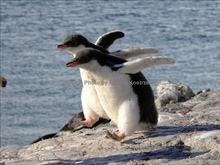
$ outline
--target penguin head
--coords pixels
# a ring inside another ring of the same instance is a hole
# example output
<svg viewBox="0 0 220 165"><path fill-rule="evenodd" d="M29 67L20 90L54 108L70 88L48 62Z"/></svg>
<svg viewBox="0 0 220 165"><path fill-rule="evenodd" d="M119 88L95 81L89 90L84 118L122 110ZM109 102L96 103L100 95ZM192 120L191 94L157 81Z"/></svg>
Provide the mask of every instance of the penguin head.
<svg viewBox="0 0 220 165"><path fill-rule="evenodd" d="M72 54L76 55L79 51L85 49L85 48L90 46L90 43L86 38L79 34L73 34L68 36L67 36L62 44L61 44L56 47L60 49L64 49L66 50Z"/></svg>
<svg viewBox="0 0 220 165"><path fill-rule="evenodd" d="M74 67L78 66L77 67L86 69L90 68L90 69L95 65L97 64L99 58L100 58L100 54L102 57L103 55L102 56L103 53L97 50L90 48L86 48L78 52L74 58L71 62L67 63L67 67ZM96 64L94 64L95 62Z"/></svg>

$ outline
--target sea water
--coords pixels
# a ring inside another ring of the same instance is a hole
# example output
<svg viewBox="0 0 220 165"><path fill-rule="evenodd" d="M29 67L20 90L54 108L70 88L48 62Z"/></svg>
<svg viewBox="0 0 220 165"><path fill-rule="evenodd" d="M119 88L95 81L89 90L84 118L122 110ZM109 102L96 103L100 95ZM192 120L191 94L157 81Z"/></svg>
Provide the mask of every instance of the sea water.
<svg viewBox="0 0 220 165"><path fill-rule="evenodd" d="M0 88L1 96L1 146L16 145L26 145L40 136L59 131L71 118L75 114L82 111L80 97L82 86L78 68L66 68L66 63L70 61L73 57L67 52L57 49L56 46L62 42L67 35L74 33L78 33L83 35L90 41L94 43L99 36L109 31L116 30L120 30L125 33L125 37L117 41L110 47L109 51L115 51L119 49L133 47L155 47L161 51L155 55L164 56L168 56L176 59L176 63L173 65L158 66L146 69L143 72L149 81L156 95L156 86L163 80L169 80L173 82L181 82L190 86L195 93L205 89L215 89L219 87L220 77L220 1L146 1L104 1L100 0L94 1L73 1L69 0L45 1L30 1L2 0L0 5L1 9L1 41L0 45L1 65L1 75L7 79L8 83L6 88Z"/></svg>

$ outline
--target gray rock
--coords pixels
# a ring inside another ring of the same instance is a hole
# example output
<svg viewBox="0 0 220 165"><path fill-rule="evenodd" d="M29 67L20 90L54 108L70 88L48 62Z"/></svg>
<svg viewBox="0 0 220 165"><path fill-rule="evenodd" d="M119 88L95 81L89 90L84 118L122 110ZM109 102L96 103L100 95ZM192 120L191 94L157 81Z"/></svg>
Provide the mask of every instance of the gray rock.
<svg viewBox="0 0 220 165"><path fill-rule="evenodd" d="M45 140L20 148L2 148L0 159L2 164L10 165L11 164L38 164L43 165L48 164L52 165L61 164L78 164L82 165L93 164L147 164L192 165L196 164L200 165L207 164L219 164L220 160L220 88L214 91L204 91L193 97L188 98L188 100L169 104L159 109L159 122L157 128L153 131L139 132L127 137L121 142L114 141L106 137L105 130L114 129L107 125L102 127L82 130L50 139Z"/></svg>
<svg viewBox="0 0 220 165"><path fill-rule="evenodd" d="M179 82L175 83L168 81L161 81L157 87L157 91L158 97L156 101L156 104L157 108L160 108L166 105L166 104L179 102L184 101L196 95L194 93L190 88L190 87Z"/></svg>

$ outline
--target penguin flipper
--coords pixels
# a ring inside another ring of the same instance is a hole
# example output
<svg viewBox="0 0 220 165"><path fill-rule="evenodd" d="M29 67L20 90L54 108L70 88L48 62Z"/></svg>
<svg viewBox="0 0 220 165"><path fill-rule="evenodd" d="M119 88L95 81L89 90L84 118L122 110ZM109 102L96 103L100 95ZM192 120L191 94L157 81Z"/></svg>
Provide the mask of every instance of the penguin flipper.
<svg viewBox="0 0 220 165"><path fill-rule="evenodd" d="M149 47L150 48L145 47L147 48L129 48L120 50L113 52L112 51L109 55L117 56L117 57L121 58L126 59L137 56L147 54L155 54L159 52L159 50L158 49Z"/></svg>
<svg viewBox="0 0 220 165"><path fill-rule="evenodd" d="M114 42L116 40L120 38L124 37L124 33L118 30L114 30L116 31L111 31L100 36L97 40L95 44L96 45L103 47L104 49L108 49Z"/></svg>
<svg viewBox="0 0 220 165"><path fill-rule="evenodd" d="M123 73L134 74L140 72L142 69L158 65L167 64L171 64L175 63L175 60L173 58L160 56L155 56L153 57L139 58L131 61L125 62L121 64L117 64L113 65L113 67L114 69L119 71Z"/></svg>

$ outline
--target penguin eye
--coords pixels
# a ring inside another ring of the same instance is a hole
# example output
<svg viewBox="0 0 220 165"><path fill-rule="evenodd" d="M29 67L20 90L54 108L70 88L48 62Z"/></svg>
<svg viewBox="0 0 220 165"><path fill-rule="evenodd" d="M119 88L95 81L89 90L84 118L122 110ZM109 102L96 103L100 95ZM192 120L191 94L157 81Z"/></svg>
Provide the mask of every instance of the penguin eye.
<svg viewBox="0 0 220 165"><path fill-rule="evenodd" d="M71 43L70 43L72 47L74 47L78 46L78 42L74 39L72 39Z"/></svg>
<svg viewBox="0 0 220 165"><path fill-rule="evenodd" d="M89 58L88 57L84 57L82 60L83 63L85 63L89 61Z"/></svg>
<svg viewBox="0 0 220 165"><path fill-rule="evenodd" d="M90 57L86 56L84 56L80 58L80 62L82 63L86 63L90 61Z"/></svg>

